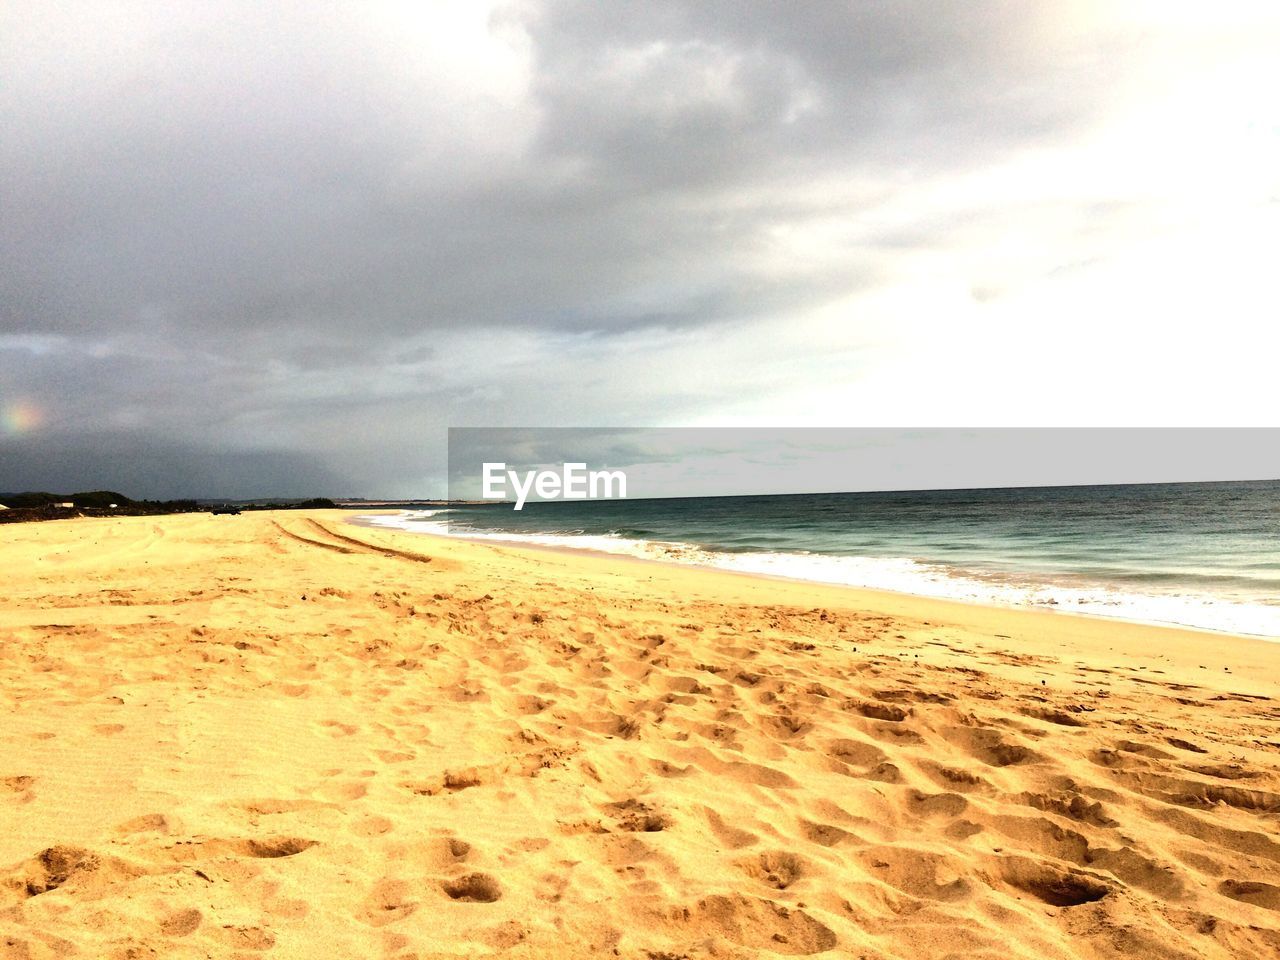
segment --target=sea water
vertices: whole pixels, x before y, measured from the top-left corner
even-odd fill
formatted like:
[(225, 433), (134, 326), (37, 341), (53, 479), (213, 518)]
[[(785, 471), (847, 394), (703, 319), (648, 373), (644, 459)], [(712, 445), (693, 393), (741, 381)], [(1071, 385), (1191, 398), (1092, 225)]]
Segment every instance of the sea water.
[(546, 502), (529, 502), (517, 513), (510, 504), (461, 505), (365, 519), (368, 523), (453, 536), (583, 549), (684, 564), (992, 604), (1035, 607), (1280, 638), (1280, 481), (1122, 485)]

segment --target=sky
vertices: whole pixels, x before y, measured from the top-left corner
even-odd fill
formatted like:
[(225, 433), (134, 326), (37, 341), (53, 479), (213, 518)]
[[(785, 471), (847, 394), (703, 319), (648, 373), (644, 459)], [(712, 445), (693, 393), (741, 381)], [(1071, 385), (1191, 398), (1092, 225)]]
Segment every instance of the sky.
[(1273, 274), (1280, 224), (1280, 4), (1226, 0), (760, 2), (46, 3), (0, 3), (0, 490), (113, 488), (134, 496), (427, 496), (444, 492), (447, 426), (822, 427), (1276, 426), (1277, 296)]

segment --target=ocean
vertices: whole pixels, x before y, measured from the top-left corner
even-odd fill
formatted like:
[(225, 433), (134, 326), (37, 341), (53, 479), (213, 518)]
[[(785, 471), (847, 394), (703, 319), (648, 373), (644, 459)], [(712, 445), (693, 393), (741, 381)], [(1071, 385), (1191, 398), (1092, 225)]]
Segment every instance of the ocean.
[(1121, 485), (545, 502), (527, 504), (518, 513), (508, 504), (460, 506), (364, 518), (363, 522), (418, 532), (590, 550), (690, 565), (999, 605), (1025, 606), (1154, 623), (1168, 623), (1280, 639), (1280, 480), (1248, 482)]

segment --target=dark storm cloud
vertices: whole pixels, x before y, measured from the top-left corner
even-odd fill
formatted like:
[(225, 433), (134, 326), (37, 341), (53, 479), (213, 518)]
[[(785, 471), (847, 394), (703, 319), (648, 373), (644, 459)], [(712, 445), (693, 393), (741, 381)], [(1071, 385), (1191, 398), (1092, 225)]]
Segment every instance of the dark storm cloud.
[(231, 498), (340, 496), (349, 494), (354, 480), (337, 472), (317, 455), (270, 450), (224, 450), (193, 443), (178, 443), (130, 433), (108, 433), (89, 436), (0, 439), (0, 492), (42, 491), (66, 494), (101, 489), (112, 490), (136, 499)]

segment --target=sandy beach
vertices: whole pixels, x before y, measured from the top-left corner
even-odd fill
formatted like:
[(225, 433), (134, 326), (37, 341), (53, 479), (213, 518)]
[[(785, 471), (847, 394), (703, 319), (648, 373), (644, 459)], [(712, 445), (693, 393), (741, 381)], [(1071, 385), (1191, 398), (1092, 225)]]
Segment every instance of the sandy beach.
[(0, 697), (0, 957), (619, 957), (653, 958), (817, 955), (872, 958), (1269, 957), (1280, 951), (1280, 643), (1055, 614), (992, 608), (599, 557), (469, 543), (354, 526), (341, 511), (17, 523), (0, 530)]

